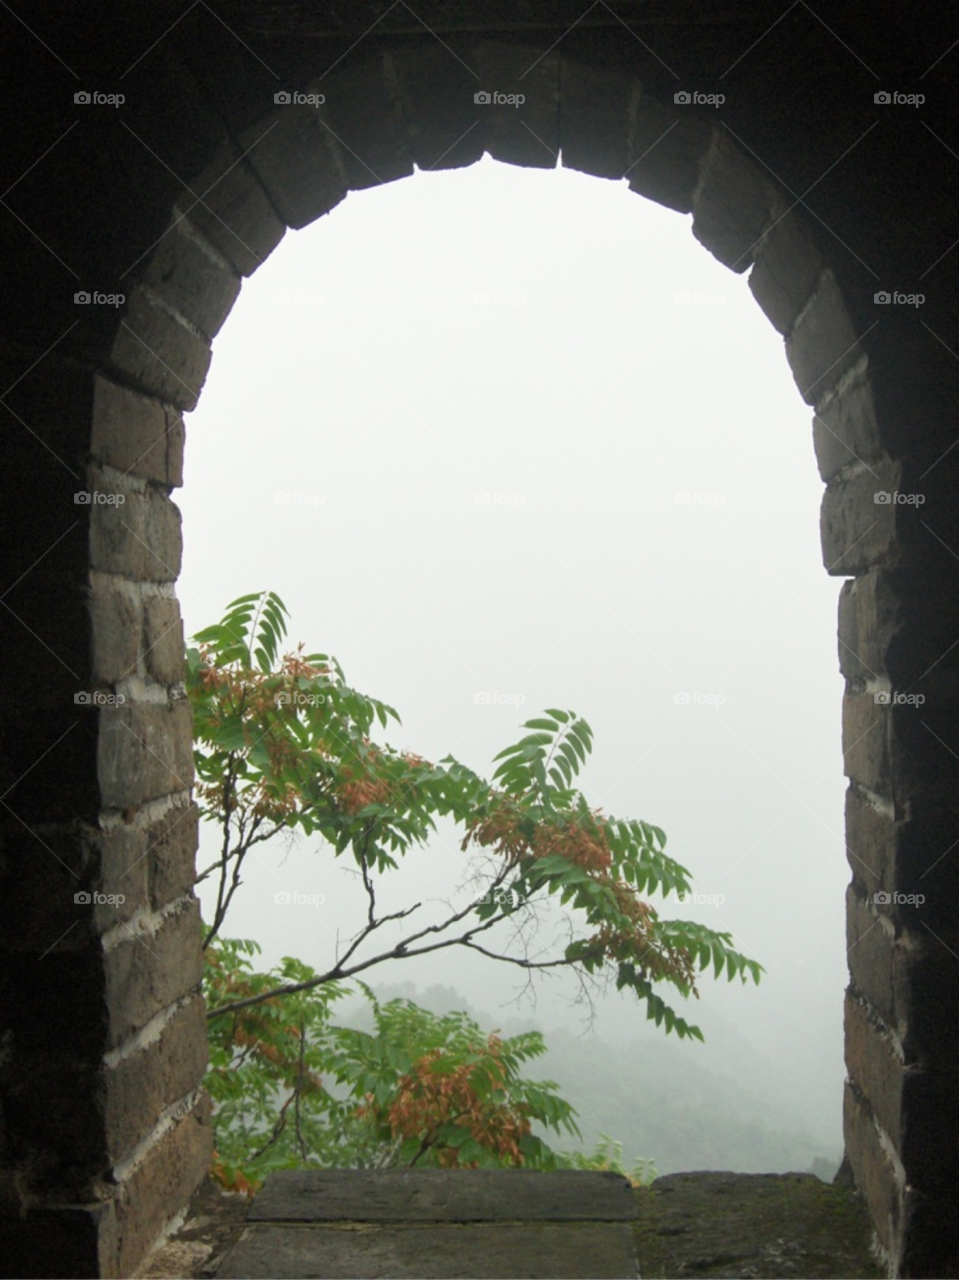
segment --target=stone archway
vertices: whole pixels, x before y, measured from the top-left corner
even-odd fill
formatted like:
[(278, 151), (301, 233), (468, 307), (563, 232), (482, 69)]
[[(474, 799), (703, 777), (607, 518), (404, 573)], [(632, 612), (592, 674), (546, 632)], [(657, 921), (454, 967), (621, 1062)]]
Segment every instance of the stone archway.
[[(290, 228), (310, 224), (352, 192), (423, 169), (465, 166), (486, 153), (510, 163), (551, 168), (557, 161), (600, 177), (627, 178), (633, 191), (691, 215), (693, 234), (725, 265), (748, 276), (755, 297), (780, 334), (802, 398), (815, 410), (816, 452), (824, 482), (822, 549), (828, 571), (849, 577), (840, 601), (849, 854), (846, 1154), (892, 1268), (904, 1275), (947, 1274), (959, 1247), (942, 1225), (954, 1206), (959, 1093), (954, 1042), (959, 986), (949, 850), (957, 835), (954, 645), (959, 632), (951, 411), (957, 386), (948, 296), (926, 311), (928, 332), (892, 307), (876, 321), (874, 272), (723, 121), (662, 93), (661, 74), (613, 23), (583, 41), (501, 19), (494, 32), (403, 29), (332, 43), (335, 60), (281, 41), (273, 71), (199, 11), (121, 74), (129, 39), (104, 64), (125, 87), (123, 113), (84, 124), (51, 195), (17, 154), (5, 230), (17, 252), (12, 287), (30, 285), (40, 303), (25, 323), (4, 331), (2, 408), (16, 477), (7, 504), (17, 534), (8, 546), (3, 597), (17, 658), (7, 689), (3, 864), (6, 1037), (0, 1070), (9, 1099), (1, 1141), (0, 1236), (18, 1274), (126, 1275), (183, 1206), (209, 1164), (209, 1118), (200, 1086), (205, 1054), (197, 907), (192, 892), (195, 813), (190, 805), (190, 716), (181, 689), (182, 637), (174, 589), (180, 558), (179, 516), (169, 494), (182, 481), (183, 413), (196, 405), (215, 337), (241, 286)], [(886, 219), (870, 207), (891, 246), (878, 284), (897, 288), (908, 232), (896, 207)], [(59, 105), (30, 137), (54, 138), (74, 107)], [(923, 718), (890, 696), (920, 686), (927, 696)], [(875, 501), (876, 492), (923, 493), (924, 508)], [(76, 691), (124, 697), (123, 705), (77, 706)], [(851, 188), (836, 198), (851, 222), (862, 209), (862, 192)], [(918, 893), (934, 884), (922, 909), (895, 897)], [(24, 684), (38, 691), (28, 709), (17, 696)], [(78, 505), (77, 491), (114, 497)], [(676, 22), (697, 56), (699, 37)]]

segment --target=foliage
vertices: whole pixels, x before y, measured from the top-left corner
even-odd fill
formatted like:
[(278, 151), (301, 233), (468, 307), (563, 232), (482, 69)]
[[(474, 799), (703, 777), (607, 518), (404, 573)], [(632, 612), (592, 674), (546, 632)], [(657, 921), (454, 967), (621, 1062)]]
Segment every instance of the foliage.
[(624, 1161), (623, 1145), (621, 1141), (615, 1141), (605, 1133), (601, 1133), (593, 1152), (589, 1155), (577, 1152), (564, 1152), (557, 1155), (557, 1167), (564, 1167), (596, 1171), (612, 1171), (628, 1179), (634, 1187), (649, 1185), (658, 1177), (655, 1161), (651, 1159), (637, 1158), (630, 1169), (625, 1168)]
[[(235, 600), (220, 623), (199, 633), (188, 652), (187, 687), (194, 709), (197, 794), (203, 816), (221, 829), (221, 855), (199, 878), (219, 873), (217, 903), (207, 945), (215, 938), (239, 883), (243, 859), (253, 846), (292, 828), (324, 837), (337, 857), (350, 855), (360, 870), (368, 903), (367, 922), (326, 972), (315, 974), (291, 960), (272, 986), (249, 978), (209, 1001), (213, 1020), (262, 1002), (268, 1025), (275, 997), (291, 998), (360, 973), (375, 964), (457, 945), (533, 971), (566, 966), (583, 977), (605, 975), (646, 1003), (648, 1018), (681, 1036), (703, 1037), (665, 1002), (653, 986), (668, 983), (684, 997), (697, 995), (697, 970), (758, 981), (762, 966), (733, 949), (731, 936), (692, 921), (663, 920), (644, 894), (690, 891), (689, 872), (666, 854), (663, 830), (640, 820), (620, 819), (591, 807), (574, 783), (592, 748), (592, 730), (576, 713), (556, 708), (526, 722), (522, 738), (496, 756), (497, 768), (490, 782), (449, 756), (436, 764), (371, 739), (373, 729), (399, 719), (394, 709), (349, 687), (335, 658), (298, 649), (280, 656), (288, 612), (279, 597), (266, 591)], [(384, 924), (408, 919), (421, 904), (387, 915), (377, 914), (376, 878), (396, 870), (408, 849), (427, 842), (438, 817), (451, 817), (463, 830), (462, 849), (484, 853), (490, 875), (486, 893), (440, 923), (410, 929), (398, 943), (370, 956), (363, 947)], [(480, 943), (499, 924), (532, 927), (537, 905), (552, 898), (564, 908), (569, 941), (546, 960)], [(300, 1004), (304, 1032), (277, 1049), (288, 1072), (296, 1069), (291, 1056), (309, 1033), (307, 1006)], [(429, 1103), (440, 1115), (440, 1099)]]
[[(552, 1149), (531, 1131), (533, 1124), (578, 1135), (573, 1108), (558, 1096), (555, 1083), (527, 1081), (520, 1072), (525, 1062), (546, 1052), (542, 1037), (535, 1032), (504, 1039), (494, 1032), (486, 1034), (465, 1013), (435, 1015), (402, 998), (381, 1005), (365, 983), (358, 984), (372, 1005), (375, 1027), (373, 1034), (330, 1024), (333, 1003), (348, 991), (345, 983), (325, 983), (284, 998), (273, 996), (211, 1023), (210, 1063), (205, 1082), (214, 1100), (215, 1175), (228, 1188), (252, 1193), (271, 1170), (292, 1167), (498, 1167), (518, 1165), (542, 1169), (559, 1167)], [(220, 940), (206, 949), (204, 988), (208, 1003), (268, 991), (279, 979), (315, 977), (309, 967), (288, 958), (270, 975), (255, 972), (250, 958), (258, 952), (257, 944), (243, 940)]]

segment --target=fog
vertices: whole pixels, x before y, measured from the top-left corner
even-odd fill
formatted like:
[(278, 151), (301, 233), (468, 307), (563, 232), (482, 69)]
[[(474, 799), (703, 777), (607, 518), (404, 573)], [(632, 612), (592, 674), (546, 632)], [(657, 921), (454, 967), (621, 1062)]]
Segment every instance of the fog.
[[(549, 706), (574, 709), (592, 724), (596, 747), (580, 782), (591, 805), (664, 827), (670, 853), (691, 871), (700, 901), (661, 908), (731, 932), (737, 946), (767, 969), (759, 988), (701, 978), (701, 1001), (670, 1001), (706, 1032), (706, 1043), (677, 1042), (671, 1051), (726, 1076), (729, 1099), (751, 1097), (771, 1125), (781, 1107), (829, 1153), (841, 1149), (842, 993), (845, 984), (843, 791), (835, 617), (839, 583), (823, 570), (817, 529), (821, 489), (812, 448), (811, 413), (799, 398), (778, 337), (747, 289), (691, 236), (690, 219), (640, 198), (625, 186), (567, 170), (521, 170), (485, 160), (466, 170), (426, 174), (351, 196), (325, 218), (286, 239), (244, 290), (215, 347), (201, 406), (187, 421), (183, 575), (178, 586), (188, 635), (216, 620), (239, 594), (274, 589), (291, 610), (290, 640), (338, 656), (350, 684), (397, 707), (403, 723), (382, 736), (433, 760), (451, 754), (489, 777), (494, 754), (519, 737), (521, 723)], [(300, 839), (254, 850), (222, 932), (258, 939), (268, 965), (291, 953), (322, 970), (362, 921), (366, 903), (355, 873), (318, 840)], [(527, 984), (521, 969), (448, 950), (365, 973), (369, 981), (451, 985), (490, 1017), (591, 1034), (569, 977)], [(410, 852), (382, 898), (386, 909), (423, 900), (423, 919), (462, 882), (466, 862), (455, 833), (443, 829), (427, 850)], [(663, 1040), (632, 995), (597, 995), (595, 1032), (608, 1041)], [(295, 889), (324, 896), (321, 906), (276, 905), (273, 893)], [(203, 831), (199, 866), (216, 858), (215, 832)]]

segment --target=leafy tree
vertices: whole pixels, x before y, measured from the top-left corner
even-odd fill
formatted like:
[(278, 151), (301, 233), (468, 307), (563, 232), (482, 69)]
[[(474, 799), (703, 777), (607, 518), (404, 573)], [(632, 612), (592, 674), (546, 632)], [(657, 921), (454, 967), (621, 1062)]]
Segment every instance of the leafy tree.
[[(206, 1083), (214, 1101), (215, 1175), (229, 1188), (250, 1193), (274, 1169), (297, 1166), (378, 1168), (395, 1166), (496, 1167), (515, 1165), (546, 1169), (565, 1162), (532, 1129), (533, 1124), (578, 1135), (574, 1109), (559, 1096), (554, 1082), (531, 1082), (521, 1075), (522, 1064), (546, 1051), (542, 1038), (536, 1031), (502, 1040), (496, 1033), (485, 1034), (465, 1013), (435, 1015), (402, 998), (381, 1005), (364, 982), (357, 984), (372, 1004), (375, 1026), (373, 1034), (330, 1024), (332, 1006), (348, 990), (342, 982), (328, 982), (282, 998), (273, 994), (213, 1023)], [(273, 974), (256, 974), (250, 959), (259, 949), (254, 941), (220, 940), (206, 949), (204, 986), (207, 1000), (218, 1003), (271, 990), (280, 978), (306, 982), (317, 975), (302, 963), (286, 958)]]
[[(666, 854), (662, 829), (637, 819), (619, 819), (591, 806), (573, 783), (593, 746), (590, 726), (573, 712), (555, 708), (525, 723), (525, 736), (498, 754), (493, 780), (486, 780), (450, 756), (435, 764), (371, 738), (375, 725), (400, 720), (394, 709), (349, 687), (335, 658), (299, 648), (281, 655), (288, 611), (276, 594), (264, 591), (234, 600), (221, 622), (197, 634), (187, 656), (187, 686), (194, 710), (197, 795), (203, 817), (220, 828), (220, 855), (198, 878), (217, 875), (217, 902), (205, 946), (213, 943), (241, 881), (242, 862), (253, 847), (291, 829), (322, 836), (338, 858), (349, 854), (359, 869), (366, 897), (367, 921), (325, 972), (315, 973), (291, 960), (272, 985), (248, 977), (249, 991), (236, 988), (208, 1002), (212, 1021), (262, 1004), (266, 1020), (277, 998), (302, 997), (382, 963), (459, 946), (534, 972), (566, 967), (584, 979), (605, 975), (646, 1003), (648, 1017), (680, 1035), (702, 1038), (653, 988), (670, 984), (684, 997), (695, 995), (697, 970), (758, 981), (762, 967), (733, 948), (731, 935), (691, 921), (661, 919), (645, 894), (691, 891), (688, 871)], [(406, 851), (429, 840), (437, 817), (450, 817), (463, 829), (462, 848), (486, 855), (487, 891), (437, 924), (403, 926), (405, 936), (377, 951), (374, 936), (388, 923), (407, 922), (421, 902), (384, 915), (377, 906), (377, 879), (397, 869)], [(552, 899), (565, 908), (566, 944), (545, 958), (530, 955), (528, 941), (540, 904)], [(492, 930), (507, 923), (525, 946), (522, 955), (494, 942)], [(306, 1028), (309, 1002), (298, 1004)], [(289, 1042), (283, 1070), (292, 1070)]]

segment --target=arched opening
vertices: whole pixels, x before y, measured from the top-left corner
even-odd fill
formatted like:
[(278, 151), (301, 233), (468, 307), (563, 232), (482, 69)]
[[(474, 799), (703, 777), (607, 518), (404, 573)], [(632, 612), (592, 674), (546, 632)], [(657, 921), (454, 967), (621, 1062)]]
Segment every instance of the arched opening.
[[(180, 1209), (208, 1163), (209, 1137), (201, 1095), (202, 1022), (189, 812), (189, 719), (175, 693), (181, 670), (173, 586), (179, 566), (179, 524), (169, 492), (181, 482), (182, 412), (194, 407), (215, 336), (240, 287), (290, 228), (304, 227), (354, 191), (424, 168), (457, 167), (481, 156), (548, 168), (558, 150), (572, 164), (693, 215), (693, 233), (725, 264), (750, 273), (750, 287), (780, 333), (803, 398), (817, 410), (816, 453), (827, 487), (821, 526), (826, 564), (853, 576), (840, 607), (849, 852), (846, 1149), (882, 1246), (901, 1275), (951, 1269), (956, 1243), (942, 1230), (955, 1205), (955, 1034), (956, 974), (952, 908), (956, 738), (954, 708), (956, 523), (953, 490), (954, 290), (929, 291), (922, 319), (877, 298), (877, 284), (915, 296), (920, 278), (951, 280), (947, 209), (956, 174), (941, 152), (942, 123), (923, 132), (901, 113), (874, 120), (875, 62), (892, 77), (907, 56), (917, 78), (942, 65), (950, 44), (871, 22), (839, 39), (811, 18), (779, 66), (754, 61), (731, 126), (669, 98), (676, 87), (618, 15), (571, 32), (559, 13), (533, 39), (506, 14), (484, 32), (440, 25), (441, 36), (388, 25), (348, 58), (364, 31), (284, 29), (274, 45), (279, 73), (248, 57), (222, 23), (199, 11), (168, 29), (112, 32), (105, 69), (131, 90), (123, 124), (92, 112), (80, 130), (56, 106), (16, 137), (6, 205), (16, 308), (2, 354), (13, 466), (5, 603), (17, 645), (7, 698), (11, 747), (4, 802), (8, 1051), (2, 1068), (18, 1102), (6, 1119), (3, 1242), (24, 1267), (51, 1273), (126, 1274)], [(753, 48), (772, 49), (762, 22), (736, 15), (661, 29), (653, 43), (692, 80), (711, 62), (708, 36), (738, 67)], [(316, 52), (328, 50), (330, 121), (274, 100), (278, 74), (303, 93), (316, 87)], [(45, 31), (16, 68), (27, 102), (63, 32)], [(78, 684), (109, 692), (134, 669), (135, 693), (123, 707), (75, 709)], [(134, 865), (140, 868), (123, 911), (101, 910), (90, 891), (109, 894)], [(890, 698), (924, 680), (929, 693), (922, 721)], [(124, 495), (125, 507), (92, 504), (78, 516), (74, 493), (86, 489)], [(924, 493), (924, 511), (874, 501), (878, 492)], [(478, 83), (528, 103), (475, 103)], [(105, 310), (74, 298), (87, 290), (125, 300)], [(920, 914), (908, 900), (926, 879), (935, 886)], [(103, 33), (92, 25), (76, 49), (100, 49)], [(62, 102), (75, 101), (77, 74), (66, 68)], [(18, 698), (24, 682), (39, 691), (27, 712)], [(811, 182), (823, 202), (803, 219)], [(850, 41), (864, 51), (849, 74)]]
[[(522, 722), (548, 705), (581, 706), (598, 734), (588, 793), (617, 815), (642, 809), (667, 830), (675, 856), (693, 868), (702, 903), (661, 908), (731, 932), (770, 970), (759, 991), (710, 982), (683, 1013), (707, 1031), (706, 1047), (667, 1044), (623, 995), (598, 1000), (597, 1036), (621, 1041), (617, 1061), (634, 1072), (589, 1090), (634, 1090), (626, 1146), (654, 1155), (661, 1173), (711, 1167), (783, 1172), (841, 1160), (842, 1044), (838, 1010), (847, 977), (841, 899), (846, 882), (834, 635), (836, 598), (812, 535), (821, 495), (808, 420), (775, 337), (745, 285), (696, 245), (682, 216), (570, 169), (522, 170), (491, 161), (362, 192), (283, 245), (250, 282), (220, 339), (200, 410), (189, 418), (183, 573), (178, 589), (189, 633), (213, 621), (213, 607), (269, 583), (291, 606), (298, 637), (339, 655), (351, 677), (402, 710), (401, 742), (435, 760), (451, 751), (482, 773)], [(316, 838), (291, 851), (261, 845), (248, 859), (225, 933), (258, 938), (271, 965), (292, 953), (325, 971), (366, 916), (349, 873)], [(518, 971), (455, 952), (368, 972), (371, 982), (454, 983), (493, 1019), (521, 1015), (545, 1028), (575, 1020), (576, 984), (541, 981), (537, 1007), (515, 1006)], [(450, 826), (426, 853), (406, 857), (389, 909), (452, 894), (466, 865)], [(324, 911), (273, 905), (275, 889), (325, 894)], [(708, 1113), (693, 1115), (674, 1082), (688, 1072), (687, 1088), (710, 1096)], [(219, 832), (202, 825), (200, 869), (217, 861)], [(199, 888), (211, 921), (217, 876)], [(808, 950), (805, 910), (816, 916), (815, 955)], [(562, 1079), (562, 1065), (547, 1057), (542, 1071)], [(592, 1099), (577, 1092), (574, 1103), (586, 1118)]]

